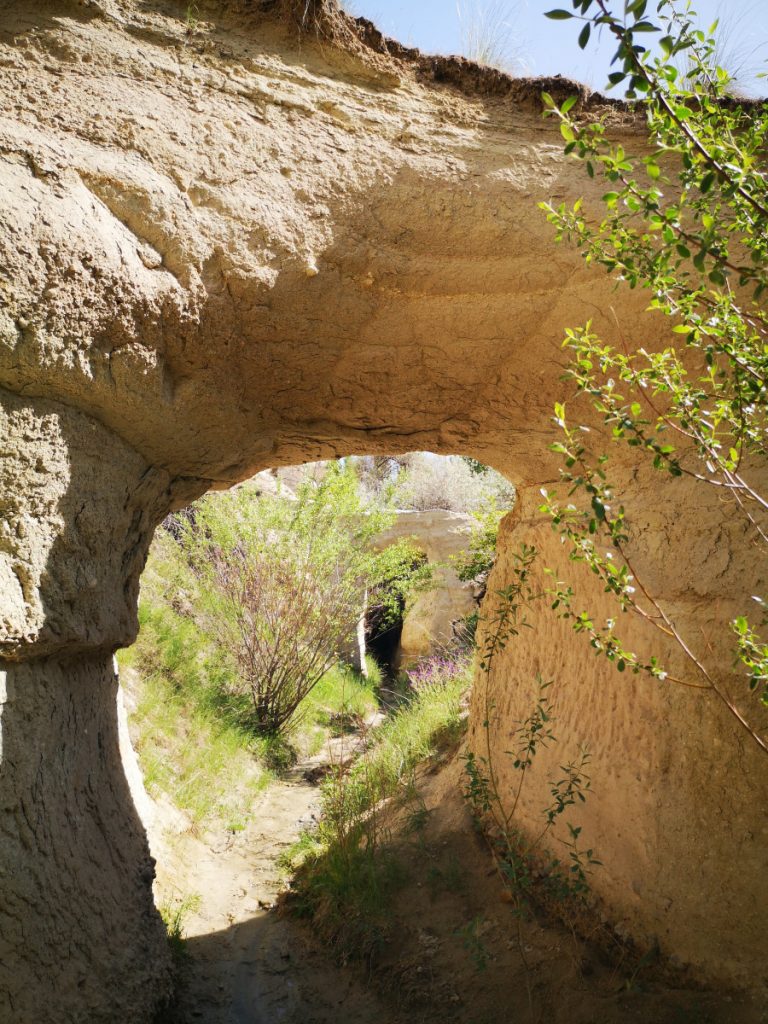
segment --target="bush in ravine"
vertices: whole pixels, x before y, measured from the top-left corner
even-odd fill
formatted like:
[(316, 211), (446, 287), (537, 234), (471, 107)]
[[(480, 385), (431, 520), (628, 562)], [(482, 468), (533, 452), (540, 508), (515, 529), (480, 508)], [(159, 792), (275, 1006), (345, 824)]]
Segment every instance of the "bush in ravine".
[(233, 685), (250, 701), (252, 722), (259, 732), (276, 733), (282, 730), (352, 637), (369, 594), (394, 611), (407, 585), (416, 554), (405, 541), (376, 552), (371, 541), (391, 523), (391, 513), (363, 502), (354, 466), (331, 464), (321, 479), (305, 479), (294, 497), (260, 494), (247, 484), (232, 492), (203, 499), (182, 528), (181, 542), (194, 568), (209, 629), (219, 640), (236, 666)]
[(470, 534), (468, 548), (453, 559), (453, 566), (460, 581), (473, 583), (477, 589), (476, 593), (479, 600), (485, 595), (489, 574), (495, 562), (497, 541), (500, 522), (507, 510), (499, 507), (494, 500), (490, 500), (483, 508), (475, 510), (472, 514), (475, 521)]

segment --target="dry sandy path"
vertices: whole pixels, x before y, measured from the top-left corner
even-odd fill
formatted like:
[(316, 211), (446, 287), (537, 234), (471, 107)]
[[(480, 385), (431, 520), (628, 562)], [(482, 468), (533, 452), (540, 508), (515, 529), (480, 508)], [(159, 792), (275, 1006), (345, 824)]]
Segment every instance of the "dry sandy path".
[(158, 891), (176, 897), (199, 894), (200, 907), (185, 919), (189, 960), (183, 971), (178, 1008), (173, 1020), (181, 1024), (301, 1024), (390, 1024), (389, 1013), (352, 973), (336, 967), (303, 930), (271, 909), (283, 883), (277, 863), (280, 854), (297, 839), (303, 827), (310, 824), (319, 807), (319, 788), (304, 779), (306, 770), (350, 754), (356, 739), (333, 740), (318, 756), (300, 763), (287, 775), (269, 787), (252, 813), (249, 826), (241, 833), (197, 836), (184, 828), (177, 811), (160, 806), (154, 829), (163, 833), (159, 843), (166, 853), (158, 855)]

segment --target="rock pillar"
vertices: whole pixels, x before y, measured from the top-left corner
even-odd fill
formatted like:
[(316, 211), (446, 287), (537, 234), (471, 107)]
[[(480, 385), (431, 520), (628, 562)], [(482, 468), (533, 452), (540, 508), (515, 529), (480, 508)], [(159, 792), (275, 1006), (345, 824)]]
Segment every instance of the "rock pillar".
[(173, 486), (167, 475), (152, 469), (115, 435), (87, 417), (60, 404), (22, 398), (0, 391), (0, 728), (0, 1019), (18, 1024), (59, 1024), (146, 1021), (168, 990), (168, 959), (163, 927), (152, 900), (154, 864), (125, 779), (119, 753), (113, 649), (134, 639), (138, 579), (154, 526), (171, 502)]

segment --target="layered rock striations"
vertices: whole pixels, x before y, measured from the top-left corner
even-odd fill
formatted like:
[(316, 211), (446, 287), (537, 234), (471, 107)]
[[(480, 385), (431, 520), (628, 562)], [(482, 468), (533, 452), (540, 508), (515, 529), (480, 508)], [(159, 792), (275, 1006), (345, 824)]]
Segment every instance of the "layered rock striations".
[[(0, 4), (0, 600), (2, 799), (0, 834), (0, 1018), (16, 1022), (145, 1021), (166, 990), (163, 935), (151, 902), (151, 861), (119, 765), (111, 653), (135, 637), (137, 583), (153, 528), (170, 509), (271, 466), (342, 455), (423, 449), (472, 455), (506, 473), (518, 488), (518, 506), (505, 528), (493, 581), (502, 586), (514, 546), (537, 540), (555, 570), (570, 571), (538, 512), (538, 489), (556, 477), (550, 408), (562, 396), (562, 328), (592, 318), (596, 329), (634, 344), (657, 344), (665, 325), (642, 313), (645, 297), (613, 288), (554, 239), (535, 203), (541, 198), (594, 200), (601, 190), (564, 159), (558, 130), (540, 119), (535, 85), (513, 83), (465, 64), (392, 55), (371, 30), (341, 47), (310, 24), (302, 36), (267, 3), (203, 4), (197, 22), (174, 0), (6, 0)], [(763, 756), (712, 694), (621, 677), (542, 607), (535, 624), (475, 688), (473, 743), (482, 744), (486, 694), (497, 708), (491, 740), (500, 760), (539, 673), (553, 677), (562, 743), (590, 745), (594, 793), (586, 822), (605, 868), (592, 881), (610, 919), (710, 978), (743, 984), (760, 977), (765, 934), (766, 777)], [(639, 528), (632, 556), (670, 612), (711, 647), (730, 686), (731, 652), (718, 648), (729, 616), (764, 583), (746, 531), (726, 530), (714, 496), (626, 472), (627, 506)], [(676, 662), (660, 638), (632, 622), (629, 638)], [(681, 526), (680, 507), (696, 519), (698, 539), (691, 549)], [(639, 146), (631, 120), (614, 110), (615, 130)], [(584, 599), (597, 615), (609, 608), (587, 579)], [(540, 791), (523, 801), (527, 822), (535, 828)], [(557, 748), (541, 779), (560, 762)]]

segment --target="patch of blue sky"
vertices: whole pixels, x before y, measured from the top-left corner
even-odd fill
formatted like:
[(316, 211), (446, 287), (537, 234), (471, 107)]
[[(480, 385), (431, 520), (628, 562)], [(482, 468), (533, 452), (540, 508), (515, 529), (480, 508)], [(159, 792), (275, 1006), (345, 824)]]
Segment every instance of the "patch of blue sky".
[[(576, 40), (580, 23), (574, 20), (556, 22), (544, 18), (544, 12), (557, 7), (571, 9), (570, 0), (348, 0), (352, 13), (370, 18), (385, 34), (428, 53), (461, 54), (464, 47), (462, 24), (466, 26), (476, 12), (491, 5), (501, 12), (515, 69), (531, 75), (562, 75), (582, 82), (595, 89), (604, 89), (614, 48), (605, 31), (602, 38), (594, 35), (585, 51), (579, 50)], [(726, 60), (744, 65), (738, 82), (746, 92), (763, 95), (768, 94), (768, 82), (756, 78), (757, 73), (768, 69), (768, 0), (697, 0), (692, 4), (704, 29), (718, 17)], [(651, 1), (648, 14), (652, 17), (655, 6)], [(620, 8), (621, 0), (612, 6)]]

